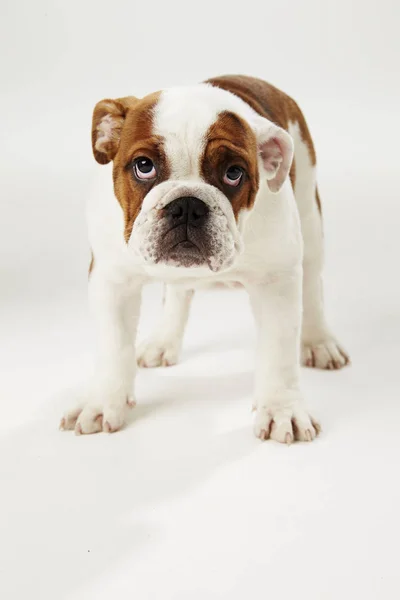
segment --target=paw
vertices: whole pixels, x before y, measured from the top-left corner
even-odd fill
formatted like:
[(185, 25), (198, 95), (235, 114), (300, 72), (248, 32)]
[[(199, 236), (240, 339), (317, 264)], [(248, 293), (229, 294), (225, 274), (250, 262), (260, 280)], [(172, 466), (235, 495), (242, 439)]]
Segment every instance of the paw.
[(131, 396), (118, 397), (115, 395), (111, 395), (101, 402), (91, 399), (87, 399), (82, 401), (75, 406), (64, 413), (59, 426), (60, 430), (74, 430), (76, 435), (90, 434), (102, 432), (111, 433), (115, 432), (122, 428), (125, 422), (128, 409), (134, 407), (136, 403)]
[(315, 421), (301, 405), (297, 403), (290, 407), (283, 406), (278, 404), (269, 404), (257, 408), (256, 413), (254, 429), (255, 435), (262, 440), (271, 439), (281, 443), (291, 444), (294, 440), (308, 442), (313, 441), (319, 433), (321, 428), (317, 421)]
[(167, 341), (159, 341), (155, 339), (151, 339), (140, 344), (137, 350), (137, 362), (140, 367), (150, 368), (162, 366), (165, 367), (171, 366), (177, 364), (180, 350), (180, 345), (178, 341), (171, 339)]
[(350, 358), (343, 348), (342, 349), (333, 337), (327, 337), (327, 338), (317, 342), (302, 342), (301, 355), (301, 361), (303, 366), (312, 367), (323, 369), (334, 370), (339, 369), (350, 363)]

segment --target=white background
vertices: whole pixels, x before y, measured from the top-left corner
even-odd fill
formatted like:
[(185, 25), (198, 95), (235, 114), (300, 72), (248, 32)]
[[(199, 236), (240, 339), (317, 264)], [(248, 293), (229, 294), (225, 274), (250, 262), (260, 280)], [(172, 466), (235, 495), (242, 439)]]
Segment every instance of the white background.
[[(1, 89), (0, 269), (1, 273), (0, 440), (0, 597), (9, 600), (118, 599), (240, 600), (253, 597), (322, 599), (398, 599), (400, 415), (399, 198), (399, 3), (395, 0), (277, 1), (183, 2), (1, 0), (0, 31)], [(190, 83), (229, 71), (264, 77), (296, 98), (306, 115), (317, 146), (326, 238), (326, 299), (331, 326), (352, 356), (353, 366), (338, 373), (303, 371), (303, 386), (311, 406), (325, 429), (318, 442), (285, 447), (252, 438), (251, 405), (254, 329), (243, 292), (200, 293), (195, 300), (179, 366), (139, 373), (138, 406), (127, 429), (117, 434), (77, 438), (57, 430), (60, 415), (91, 362), (91, 337), (86, 302), (88, 252), (83, 207), (94, 164), (90, 146), (91, 110), (100, 98), (144, 94), (170, 85)], [(159, 305), (159, 289), (146, 291), (142, 330), (145, 334)]]

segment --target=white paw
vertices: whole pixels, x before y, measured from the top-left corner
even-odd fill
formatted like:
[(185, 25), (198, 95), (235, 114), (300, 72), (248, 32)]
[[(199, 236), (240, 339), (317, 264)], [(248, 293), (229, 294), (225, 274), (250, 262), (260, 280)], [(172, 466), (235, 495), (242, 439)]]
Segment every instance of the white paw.
[(288, 406), (283, 402), (278, 400), (269, 402), (262, 406), (256, 407), (256, 413), (254, 429), (255, 436), (263, 440), (272, 439), (281, 443), (291, 444), (295, 440), (308, 442), (313, 441), (320, 431), (321, 428), (317, 421), (312, 418), (299, 402), (293, 402)]
[(180, 341), (175, 339), (165, 340), (150, 339), (140, 344), (137, 350), (137, 362), (140, 367), (150, 368), (162, 366), (165, 367), (175, 365), (178, 361), (180, 349)]
[(100, 400), (93, 398), (87, 398), (82, 400), (73, 407), (65, 412), (62, 418), (59, 426), (61, 430), (74, 430), (77, 435), (97, 433), (101, 432), (112, 433), (117, 431), (122, 428), (125, 422), (128, 409), (135, 406), (135, 402), (133, 397), (114, 393), (107, 396)]
[(301, 361), (303, 366), (312, 367), (323, 369), (334, 370), (339, 369), (350, 363), (350, 358), (344, 349), (339, 346), (339, 345), (333, 337), (329, 337), (315, 342), (303, 341), (301, 351)]

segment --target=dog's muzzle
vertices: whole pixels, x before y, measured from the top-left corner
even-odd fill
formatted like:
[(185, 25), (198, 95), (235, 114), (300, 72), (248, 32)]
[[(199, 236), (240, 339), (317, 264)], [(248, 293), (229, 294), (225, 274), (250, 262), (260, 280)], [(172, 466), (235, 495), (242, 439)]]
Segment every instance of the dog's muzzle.
[(226, 196), (216, 188), (206, 183), (191, 184), (173, 181), (168, 181), (154, 187), (146, 197), (139, 214), (134, 223), (129, 243), (130, 247), (150, 266), (161, 265), (181, 268), (204, 267), (216, 272), (229, 268), (241, 251), (242, 245), (241, 236), (237, 226), (231, 204)]
[(209, 253), (209, 236), (207, 232), (207, 224), (209, 213), (209, 209), (205, 202), (196, 197), (188, 196), (177, 198), (166, 205), (163, 211), (163, 217), (166, 227), (160, 246), (161, 258), (187, 267), (198, 266), (207, 262), (207, 257)]

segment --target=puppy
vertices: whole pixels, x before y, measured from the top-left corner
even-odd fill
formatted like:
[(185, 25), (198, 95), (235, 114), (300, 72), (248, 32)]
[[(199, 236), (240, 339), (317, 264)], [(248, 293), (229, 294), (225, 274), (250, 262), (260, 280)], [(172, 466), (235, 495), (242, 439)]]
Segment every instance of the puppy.
[[(66, 412), (61, 422), (61, 429), (73, 429), (79, 434), (116, 431), (123, 426), (128, 406), (135, 404), (132, 389), (137, 364), (149, 367), (176, 364), (194, 290), (205, 286), (241, 284), (248, 292), (258, 331), (257, 356), (254, 398), (256, 437), (290, 443), (294, 440), (313, 441), (320, 427), (307, 411), (299, 385), (299, 365), (337, 370), (348, 363), (348, 356), (329, 331), (324, 315), (321, 276), (323, 257), (321, 208), (316, 181), (316, 152), (304, 117), (294, 100), (264, 81), (246, 76), (220, 76), (198, 85), (164, 90), (139, 99), (131, 96), (114, 100), (103, 100), (96, 105), (93, 113), (92, 142), (94, 156), (99, 165), (112, 165), (99, 169), (98, 185), (88, 204), (89, 237), (93, 256), (89, 279), (89, 296), (98, 338), (94, 373), (78, 406)], [(155, 279), (166, 283), (162, 321), (151, 340), (142, 346), (135, 357), (135, 341), (142, 285)]]

